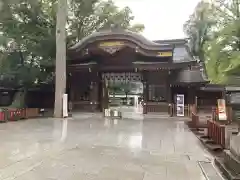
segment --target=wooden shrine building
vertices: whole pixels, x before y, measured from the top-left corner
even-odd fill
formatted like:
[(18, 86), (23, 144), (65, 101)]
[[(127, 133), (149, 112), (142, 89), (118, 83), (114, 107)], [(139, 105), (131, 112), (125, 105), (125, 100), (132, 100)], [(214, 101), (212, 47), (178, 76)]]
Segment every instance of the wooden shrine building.
[(69, 98), (73, 110), (100, 111), (107, 107), (108, 101), (108, 83), (112, 81), (136, 82), (142, 82), (143, 86), (143, 105), (144, 113), (153, 112), (168, 112), (171, 105), (172, 109), (175, 106), (177, 94), (183, 94), (185, 107), (186, 112), (191, 110), (196, 100), (196, 94), (198, 90), (208, 82), (205, 77), (203, 69), (199, 63), (190, 53), (187, 45), (187, 41), (183, 39), (177, 40), (162, 40), (153, 42), (136, 33), (116, 28), (109, 29), (111, 30), (97, 32), (83, 39), (79, 43), (68, 49), (67, 72), (67, 83)]

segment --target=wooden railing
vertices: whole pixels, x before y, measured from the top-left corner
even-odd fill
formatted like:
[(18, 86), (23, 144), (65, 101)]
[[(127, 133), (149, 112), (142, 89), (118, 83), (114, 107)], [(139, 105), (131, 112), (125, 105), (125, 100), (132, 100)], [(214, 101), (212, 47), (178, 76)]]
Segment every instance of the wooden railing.
[(225, 147), (225, 125), (219, 123), (219, 122), (212, 120), (208, 120), (207, 123), (208, 137), (213, 140), (216, 144), (221, 145), (224, 149)]
[(158, 102), (160, 103), (156, 102), (149, 102), (146, 104), (147, 112), (168, 112), (168, 103), (164, 102)]
[(191, 117), (191, 121), (189, 125), (190, 125), (190, 127), (194, 128), (198, 128), (199, 124), (199, 116), (197, 114), (193, 113), (192, 113)]
[[(187, 117), (191, 117), (191, 110), (189, 109), (191, 109), (189, 104), (188, 104), (184, 106), (184, 116)], [(173, 117), (174, 116), (178, 115), (177, 114), (177, 108), (176, 104), (172, 104)]]

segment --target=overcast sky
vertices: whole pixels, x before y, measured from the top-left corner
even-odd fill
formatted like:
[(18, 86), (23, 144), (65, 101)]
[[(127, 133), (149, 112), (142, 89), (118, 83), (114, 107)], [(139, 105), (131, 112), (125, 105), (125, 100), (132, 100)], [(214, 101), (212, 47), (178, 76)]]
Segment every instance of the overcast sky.
[(145, 30), (142, 35), (151, 40), (170, 39), (183, 38), (184, 36), (183, 29), (183, 25), (193, 11), (195, 7), (200, 0), (115, 0), (116, 4), (120, 7), (129, 6), (133, 12), (133, 14), (135, 17), (135, 23), (143, 23), (145, 26)]

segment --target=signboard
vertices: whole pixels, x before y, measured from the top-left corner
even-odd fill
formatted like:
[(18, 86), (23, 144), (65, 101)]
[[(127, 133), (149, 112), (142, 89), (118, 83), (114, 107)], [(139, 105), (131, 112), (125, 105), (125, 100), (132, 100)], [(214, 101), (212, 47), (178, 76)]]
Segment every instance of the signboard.
[(158, 52), (158, 56), (161, 57), (172, 57), (173, 53), (170, 51), (166, 52)]
[(226, 111), (226, 104), (225, 99), (218, 99), (217, 103), (218, 105), (218, 116), (219, 120), (227, 120)]
[(184, 95), (182, 94), (177, 94), (176, 97), (176, 102), (177, 106), (176, 110), (177, 112), (176, 111), (177, 116), (183, 117), (184, 115)]
[(118, 41), (112, 41), (114, 42), (109, 41), (107, 42), (103, 42), (99, 44), (99, 47), (110, 47), (123, 46), (124, 44), (124, 42)]
[(106, 52), (110, 54), (113, 54), (117, 52), (118, 51), (120, 51), (124, 44), (124, 42), (118, 41), (114, 42), (104, 42), (99, 44), (99, 47), (105, 51)]
[(240, 104), (240, 93), (231, 93), (229, 96), (229, 103), (232, 104)]

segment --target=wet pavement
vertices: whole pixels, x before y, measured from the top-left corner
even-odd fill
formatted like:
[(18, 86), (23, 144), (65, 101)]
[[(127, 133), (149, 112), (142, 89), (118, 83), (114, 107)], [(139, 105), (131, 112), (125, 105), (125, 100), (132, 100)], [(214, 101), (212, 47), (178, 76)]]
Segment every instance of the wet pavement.
[(76, 114), (73, 118), (64, 120), (48, 118), (42, 119), (29, 120), (0, 124), (0, 180), (8, 180), (12, 179), (21, 180), (158, 180), (162, 179), (167, 180), (205, 180), (198, 161), (209, 162), (212, 160), (211, 155), (203, 149), (198, 140), (187, 128), (184, 123), (184, 119), (170, 118), (164, 116), (152, 115), (142, 116), (137, 114), (137, 118), (132, 114), (128, 112), (129, 118), (124, 118), (119, 120), (105, 119), (99, 114)]

